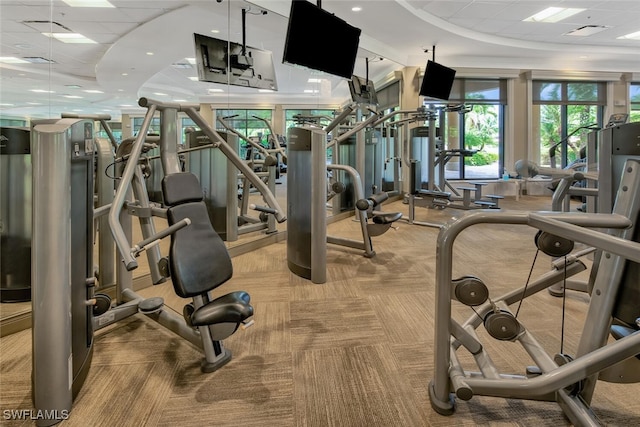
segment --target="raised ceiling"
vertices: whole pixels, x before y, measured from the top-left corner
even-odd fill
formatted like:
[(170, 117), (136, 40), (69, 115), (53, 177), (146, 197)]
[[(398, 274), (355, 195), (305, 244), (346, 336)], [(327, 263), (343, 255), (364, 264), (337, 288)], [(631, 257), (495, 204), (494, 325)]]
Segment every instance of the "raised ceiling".
[[(232, 105), (244, 104), (335, 105), (347, 100), (348, 90), (345, 80), (281, 63), (290, 1), (270, 0), (241, 1), (111, 0), (115, 8), (93, 8), (71, 7), (59, 0), (0, 0), (0, 57), (43, 58), (54, 63), (0, 64), (0, 113), (4, 117), (57, 117), (61, 112), (108, 113), (115, 117), (135, 110), (137, 99), (143, 96), (182, 102), (210, 102)], [(375, 81), (405, 66), (423, 66), (436, 45), (436, 60), (450, 67), (490, 68), (514, 70), (554, 70), (640, 72), (640, 41), (620, 37), (640, 30), (640, 2), (611, 0), (572, 1), (460, 0), (438, 1), (400, 0), (323, 0), (322, 7), (363, 30), (355, 73), (364, 76), (365, 58), (369, 58), (369, 76)], [(194, 58), (193, 32), (241, 43), (241, 11), (248, 8), (246, 35), (248, 45), (273, 52), (279, 91), (259, 94), (258, 90), (193, 81), (197, 70), (189, 68), (187, 58)], [(522, 22), (525, 18), (549, 6), (582, 8), (586, 10), (558, 23)], [(77, 32), (93, 40), (96, 44), (66, 44), (41, 34), (58, 30)], [(580, 27), (596, 28), (600, 31), (588, 36), (567, 35)], [(317, 53), (330, 59), (332, 46)], [(321, 82), (309, 83), (309, 77), (320, 78)], [(356, 6), (363, 8), (358, 13), (351, 10)]]

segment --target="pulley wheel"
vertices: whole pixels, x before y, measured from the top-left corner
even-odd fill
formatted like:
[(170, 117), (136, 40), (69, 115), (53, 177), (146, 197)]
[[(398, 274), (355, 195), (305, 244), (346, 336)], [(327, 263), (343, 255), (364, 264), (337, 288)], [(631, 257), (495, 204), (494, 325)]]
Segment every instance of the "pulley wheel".
[(536, 236), (535, 242), (538, 248), (539, 249), (546, 254), (553, 257), (561, 257), (569, 254), (574, 248), (574, 241), (545, 232), (539, 232)]
[(99, 316), (105, 313), (110, 309), (111, 305), (111, 298), (105, 294), (99, 293), (94, 295), (94, 299), (97, 301), (93, 307), (93, 316)]
[[(554, 361), (558, 366), (562, 366), (568, 363), (573, 361), (573, 357), (567, 354), (559, 353), (554, 356)], [(581, 392), (583, 388), (583, 381), (585, 380), (581, 380), (573, 384), (568, 385), (565, 389), (568, 393), (575, 396)]]
[(343, 182), (335, 182), (331, 184), (331, 188), (334, 193), (339, 194), (345, 191), (346, 187)]
[(454, 291), (456, 299), (462, 303), (469, 306), (478, 306), (486, 302), (489, 296), (488, 289), (481, 279), (473, 276), (465, 276), (453, 280), (452, 283), (455, 287)]
[(517, 337), (520, 331), (520, 325), (514, 315), (506, 311), (502, 310), (488, 313), (484, 320), (484, 325), (486, 330), (494, 339), (505, 341), (512, 341)]

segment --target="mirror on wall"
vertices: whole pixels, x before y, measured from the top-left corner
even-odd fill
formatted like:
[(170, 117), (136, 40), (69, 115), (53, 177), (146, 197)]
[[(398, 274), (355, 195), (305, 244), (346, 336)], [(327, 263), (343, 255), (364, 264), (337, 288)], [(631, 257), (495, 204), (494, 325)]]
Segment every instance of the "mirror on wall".
[[(241, 2), (195, 2), (170, 10), (156, 6), (137, 11), (137, 17), (126, 16), (134, 12), (118, 8), (103, 11), (104, 15), (122, 19), (120, 24), (111, 26), (100, 22), (100, 13), (72, 8), (53, 1), (46, 5), (30, 4), (24, 12), (42, 18), (50, 28), (60, 25), (79, 31), (97, 43), (71, 46), (41, 34), (44, 30), (29, 27), (30, 52), (16, 52), (16, 58), (33, 54), (52, 61), (35, 70), (32, 64), (3, 64), (3, 78), (11, 80), (10, 90), (3, 86), (3, 100), (15, 105), (4, 105), (0, 111), (3, 126), (21, 124), (28, 127), (30, 118), (61, 118), (61, 113), (111, 115), (110, 128), (118, 142), (135, 135), (145, 111), (136, 104), (140, 96), (176, 103), (200, 104), (203, 117), (218, 130), (226, 130), (217, 119), (222, 118), (232, 129), (243, 135), (238, 146), (239, 154), (248, 161), (255, 160), (256, 172), (265, 173), (252, 156), (264, 150), (274, 150), (278, 145), (286, 150), (287, 129), (303, 121), (302, 117), (315, 118), (321, 126), (327, 124), (351, 99), (349, 80), (298, 66), (282, 64), (288, 17)], [(199, 33), (240, 46), (244, 44), (257, 50), (271, 53), (276, 84), (267, 88), (250, 87), (226, 82), (213, 83), (199, 79), (194, 35)], [(377, 82), (401, 66), (360, 47), (353, 72)], [(233, 187), (238, 199), (238, 215), (243, 226), (252, 221), (262, 221), (259, 213), (251, 211), (243, 197), (256, 198), (255, 189), (247, 187), (240, 176)], [(284, 155), (279, 156), (273, 186), (280, 205), (286, 207), (286, 185), (287, 171)], [(0, 303), (0, 318), (4, 320), (28, 315), (31, 309), (30, 302)], [(186, 115), (179, 113), (176, 125), (181, 144), (186, 147), (190, 132), (199, 129)], [(239, 235), (237, 240), (228, 243), (229, 248), (272, 235), (262, 230)], [(99, 59), (87, 59), (88, 66), (74, 66), (68, 49), (74, 49), (75, 54)], [(5, 17), (15, 14), (16, 25), (27, 19), (4, 3), (1, 7)], [(107, 138), (108, 134), (104, 127), (96, 126), (96, 137)], [(87, 15), (86, 24), (73, 26), (77, 17)], [(252, 67), (240, 58), (235, 61), (249, 72)], [(15, 178), (2, 176), (3, 183), (10, 184)], [(285, 224), (275, 224), (278, 232), (286, 230)], [(96, 29), (108, 27), (108, 37)], [(159, 130), (159, 123), (152, 122), (153, 131)], [(10, 169), (3, 167), (3, 174)]]

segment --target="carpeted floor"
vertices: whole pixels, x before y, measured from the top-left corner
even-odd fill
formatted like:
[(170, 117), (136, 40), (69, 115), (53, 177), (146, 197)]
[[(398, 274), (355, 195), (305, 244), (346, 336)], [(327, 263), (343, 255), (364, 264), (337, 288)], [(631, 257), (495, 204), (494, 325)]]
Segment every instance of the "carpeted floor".
[[(140, 314), (96, 334), (93, 361), (89, 376), (63, 426), (314, 426), (364, 427), (489, 425), (494, 426), (563, 426), (569, 424), (557, 404), (484, 397), (459, 402), (454, 416), (440, 416), (431, 409), (426, 388), (433, 374), (434, 305), (434, 278), (437, 229), (399, 223), (399, 228), (374, 239), (375, 259), (364, 258), (357, 250), (331, 246), (328, 252), (328, 282), (319, 286), (292, 274), (286, 268), (286, 246), (283, 242), (234, 258), (234, 277), (216, 292), (221, 293), (242, 289), (251, 293), (256, 325), (229, 338), (224, 344), (235, 353), (232, 361), (216, 373), (204, 374), (199, 371), (200, 353), (195, 347)], [(464, 232), (455, 248), (454, 277), (472, 273), (485, 281), (493, 297), (524, 284), (535, 253), (534, 230), (519, 226), (483, 225)], [(31, 421), (11, 421), (2, 416), (5, 410), (30, 409), (31, 334), (28, 330), (0, 339), (0, 424), (8, 426), (32, 425)], [(593, 401), (593, 409), (609, 427), (640, 425), (639, 385), (598, 384)], [(562, 300), (542, 292), (524, 302), (519, 319), (553, 355), (559, 349)], [(478, 330), (495, 363), (507, 372), (522, 374), (531, 362), (517, 343), (495, 341)], [(567, 297), (565, 352), (575, 353), (588, 302), (587, 295), (570, 291)], [(143, 290), (144, 295), (163, 295), (167, 306), (180, 312), (185, 302), (174, 296), (170, 283)], [(505, 206), (514, 209), (549, 209), (550, 199), (526, 197), (517, 202), (506, 198)], [(416, 209), (417, 219), (440, 223), (461, 211)], [(329, 233), (358, 238), (358, 224), (349, 219), (331, 225)], [(539, 255), (533, 277), (549, 270), (549, 257)], [(455, 319), (465, 319), (473, 313), (468, 307), (454, 305)], [(407, 206), (397, 201), (384, 209), (406, 213)]]

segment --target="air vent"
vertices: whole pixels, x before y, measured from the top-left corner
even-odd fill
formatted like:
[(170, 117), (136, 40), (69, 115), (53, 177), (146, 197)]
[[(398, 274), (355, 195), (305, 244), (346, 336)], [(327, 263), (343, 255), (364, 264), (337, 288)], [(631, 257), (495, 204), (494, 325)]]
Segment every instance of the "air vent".
[(25, 57), (21, 59), (23, 59), (31, 63), (38, 64), (53, 64), (56, 62), (55, 61), (41, 57)]
[(578, 36), (583, 37), (590, 36), (605, 30), (609, 29), (611, 27), (600, 25), (587, 25), (575, 29), (563, 34), (569, 36)]
[(66, 26), (54, 21), (34, 20), (28, 20), (26, 21), (22, 21), (22, 23), (37, 31), (41, 33), (50, 32), (74, 32)]

